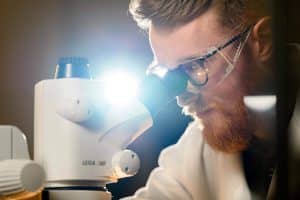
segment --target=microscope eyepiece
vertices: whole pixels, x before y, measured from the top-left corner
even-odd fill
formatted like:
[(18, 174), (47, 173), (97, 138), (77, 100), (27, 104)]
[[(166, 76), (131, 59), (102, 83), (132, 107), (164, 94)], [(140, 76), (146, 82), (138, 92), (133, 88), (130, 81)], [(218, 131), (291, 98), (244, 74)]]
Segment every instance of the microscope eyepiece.
[(59, 59), (58, 64), (56, 67), (55, 75), (55, 79), (68, 78), (76, 78), (91, 79), (91, 75), (89, 70), (89, 66), (88, 59), (80, 57), (64, 57)]
[(151, 74), (146, 77), (143, 82), (141, 86), (141, 93), (139, 98), (143, 104), (147, 107), (153, 118), (162, 108), (173, 100), (175, 100), (175, 97), (181, 94), (186, 90), (189, 77), (186, 73), (182, 73), (181, 69), (176, 69), (167, 73), (165, 77), (160, 78), (155, 75)]

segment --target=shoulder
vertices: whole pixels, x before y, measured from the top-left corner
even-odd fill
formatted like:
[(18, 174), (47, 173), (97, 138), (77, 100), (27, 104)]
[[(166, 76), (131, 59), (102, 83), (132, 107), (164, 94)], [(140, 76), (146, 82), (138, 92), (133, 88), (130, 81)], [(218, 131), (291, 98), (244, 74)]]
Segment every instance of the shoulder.
[(181, 145), (182, 143), (186, 143), (187, 141), (192, 140), (202, 141), (202, 134), (203, 128), (204, 128), (202, 123), (201, 120), (196, 120), (192, 122), (191, 122), (186, 129), (183, 135), (182, 135), (177, 143), (177, 145)]
[[(189, 143), (202, 143), (203, 140), (202, 135), (203, 125), (201, 121), (200, 120), (194, 121), (189, 124), (184, 132), (177, 142), (177, 143), (169, 147), (179, 147), (186, 146), (188, 142)], [(166, 148), (166, 149), (162, 151), (164, 151), (170, 148)]]
[(176, 161), (180, 160), (184, 161), (183, 160), (187, 159), (186, 155), (189, 155), (190, 158), (192, 154), (197, 154), (201, 153), (201, 148), (204, 144), (202, 136), (203, 125), (202, 125), (201, 121), (192, 121), (188, 126), (185, 131), (176, 144), (172, 145), (168, 147), (163, 150), (162, 151), (159, 158), (159, 165), (165, 165), (165, 163), (172, 163), (171, 159), (172, 160), (176, 160)]

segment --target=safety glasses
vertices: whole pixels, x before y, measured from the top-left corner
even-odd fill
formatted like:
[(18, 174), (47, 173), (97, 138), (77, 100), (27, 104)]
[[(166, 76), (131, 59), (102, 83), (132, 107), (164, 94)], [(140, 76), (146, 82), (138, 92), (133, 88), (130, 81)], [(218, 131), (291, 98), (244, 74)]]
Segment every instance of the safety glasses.
[[(250, 26), (242, 32), (234, 36), (225, 42), (218, 46), (215, 46), (208, 48), (207, 53), (194, 59), (185, 62), (178, 65), (175, 70), (185, 73), (189, 76), (189, 80), (193, 85), (202, 87), (208, 84), (211, 85), (216, 85), (222, 82), (230, 73), (234, 68), (236, 63), (251, 32), (253, 26)], [(147, 73), (154, 74), (160, 77), (162, 77), (169, 72), (168, 68), (164, 66), (155, 64), (148, 67)], [(226, 47), (227, 52), (223, 52)], [(230, 50), (229, 46), (233, 46)], [(231, 45), (236, 43), (238, 45)]]

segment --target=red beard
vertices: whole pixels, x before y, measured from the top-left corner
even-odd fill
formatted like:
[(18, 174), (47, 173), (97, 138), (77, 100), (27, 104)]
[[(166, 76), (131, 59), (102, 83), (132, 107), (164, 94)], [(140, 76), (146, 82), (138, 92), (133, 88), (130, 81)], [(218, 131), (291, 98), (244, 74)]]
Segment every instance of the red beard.
[(212, 147), (217, 150), (224, 152), (231, 153), (238, 152), (242, 151), (247, 148), (253, 132), (247, 112), (244, 104), (240, 103), (239, 105), (235, 105), (235, 109), (230, 109), (226, 108), (226, 105), (218, 106), (205, 114), (205, 117), (198, 116), (200, 117), (204, 125), (203, 136), (206, 142)]
[(250, 122), (246, 108), (243, 102), (243, 97), (237, 98), (227, 97), (232, 101), (226, 100), (219, 102), (215, 102), (213, 107), (205, 111), (199, 109), (205, 107), (206, 103), (203, 102), (203, 98), (200, 94), (190, 97), (195, 99), (192, 102), (185, 105), (184, 97), (178, 99), (178, 104), (184, 107), (183, 111), (187, 114), (191, 115), (196, 118), (200, 118), (203, 123), (204, 127), (203, 132), (203, 137), (208, 144), (213, 148), (220, 151), (229, 153), (238, 152), (242, 151), (247, 148), (253, 133), (253, 129), (254, 127)]

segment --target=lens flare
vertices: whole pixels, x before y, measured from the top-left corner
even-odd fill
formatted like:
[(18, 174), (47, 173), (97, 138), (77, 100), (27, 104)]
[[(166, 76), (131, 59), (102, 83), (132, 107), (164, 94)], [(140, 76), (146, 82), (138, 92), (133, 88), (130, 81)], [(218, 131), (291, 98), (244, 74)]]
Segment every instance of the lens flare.
[(132, 75), (126, 72), (118, 71), (116, 72), (110, 72), (105, 75), (103, 79), (104, 85), (104, 89), (103, 94), (106, 101), (110, 104), (112, 104), (116, 106), (122, 106), (130, 104), (137, 96), (138, 90), (138, 83), (136, 78)]

